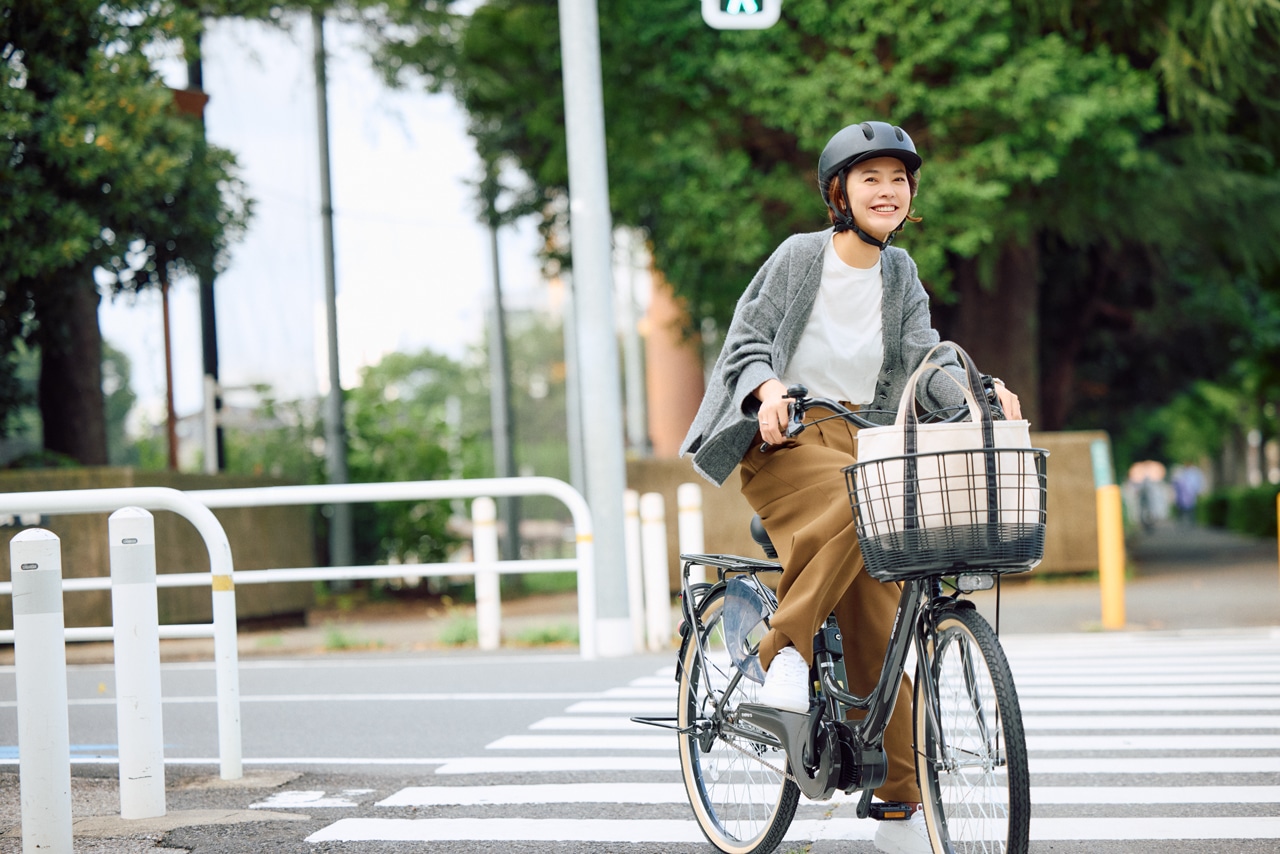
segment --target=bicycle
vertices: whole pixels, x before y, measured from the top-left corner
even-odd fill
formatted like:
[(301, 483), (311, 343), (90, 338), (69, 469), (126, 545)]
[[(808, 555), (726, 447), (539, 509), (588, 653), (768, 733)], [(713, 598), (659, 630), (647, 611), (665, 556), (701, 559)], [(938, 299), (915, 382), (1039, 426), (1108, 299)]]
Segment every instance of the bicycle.
[[(1046, 450), (1036, 449), (999, 450), (1000, 465), (1025, 468), (1038, 493), (1031, 542), (1003, 552), (984, 541), (979, 550), (917, 555), (913, 564), (876, 561), (865, 554), (866, 570), (880, 581), (902, 581), (902, 591), (882, 670), (875, 688), (863, 698), (846, 691), (839, 629), (832, 614), (815, 635), (809, 713), (786, 712), (752, 702), (764, 675), (755, 652), (778, 602), (760, 574), (782, 572), (777, 561), (721, 554), (682, 554), (680, 651), (677, 658), (678, 710), (674, 717), (634, 717), (635, 721), (677, 731), (682, 776), (696, 819), (708, 841), (725, 854), (768, 854), (781, 842), (792, 821), (802, 792), (809, 800), (829, 800), (837, 790), (861, 792), (856, 815), (897, 821), (909, 818), (914, 805), (872, 802), (872, 792), (888, 775), (883, 738), (911, 652), (915, 654), (914, 721), (916, 765), (930, 841), (935, 854), (982, 852), (1025, 854), (1028, 848), (1030, 808), (1028, 761), (1021, 715), (1012, 675), (995, 631), (963, 594), (994, 588), (1003, 573), (1031, 570), (1043, 555)], [(804, 412), (821, 406), (863, 428), (877, 424), (831, 400), (809, 397), (802, 386), (787, 391), (793, 402), (788, 437), (805, 429)], [(845, 470), (860, 540), (870, 497), (857, 494), (857, 463)], [(770, 559), (778, 557), (757, 515), (752, 521), (752, 536)], [(692, 566), (715, 567), (716, 582), (690, 583)], [(964, 418), (967, 408), (933, 415), (948, 421)], [(866, 712), (861, 721), (845, 720), (849, 709)]]

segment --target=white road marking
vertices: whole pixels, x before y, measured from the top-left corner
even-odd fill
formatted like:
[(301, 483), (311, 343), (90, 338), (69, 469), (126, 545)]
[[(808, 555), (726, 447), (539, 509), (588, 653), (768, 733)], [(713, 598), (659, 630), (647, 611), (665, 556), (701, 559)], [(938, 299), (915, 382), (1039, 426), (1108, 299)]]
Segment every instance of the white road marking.
[(677, 783), (576, 783), (520, 785), (408, 787), (379, 802), (377, 806), (398, 807), (462, 805), (605, 803), (627, 804), (687, 803), (688, 797), (684, 785)]
[(642, 730), (648, 732), (653, 730), (646, 725), (634, 722), (627, 717), (587, 716), (560, 716), (544, 718), (530, 725), (530, 730), (570, 730), (587, 731), (608, 730), (631, 731)]
[(353, 808), (359, 806), (358, 802), (351, 799), (357, 796), (371, 793), (373, 789), (348, 789), (341, 792), (339, 796), (327, 796), (325, 791), (290, 791), (274, 793), (265, 800), (251, 804), (249, 809), (270, 809), (289, 810), (319, 808)]
[(1173, 752), (1199, 750), (1255, 750), (1259, 751), (1280, 749), (1280, 735), (1225, 735), (1213, 733), (1198, 733), (1193, 735), (1095, 735), (1061, 736), (1029, 735), (1026, 739), (1028, 749), (1031, 753), (1056, 751), (1067, 752), (1110, 751), (1162, 751)]
[(511, 735), (500, 738), (485, 747), (490, 750), (649, 750), (675, 753), (678, 749), (678, 743), (673, 733), (654, 735)]
[[(1041, 686), (1017, 684), (1019, 697), (1048, 698), (1174, 698), (1195, 697), (1216, 699), (1237, 697), (1244, 698), (1280, 696), (1280, 685), (1242, 682), (1237, 684), (1190, 685), (1166, 685), (1162, 684), (1142, 685), (1105, 685), (1083, 684), (1064, 686)], [(1018, 671), (1014, 670), (1015, 682), (1018, 682)]]
[[(447, 841), (564, 841), (618, 843), (705, 843), (705, 837), (694, 820), (504, 819), (353, 819), (341, 820), (307, 837), (307, 842), (410, 841), (434, 842)], [(876, 828), (873, 819), (794, 820), (784, 839), (797, 842), (827, 840), (871, 840)]]
[(1085, 775), (1108, 774), (1166, 774), (1181, 777), (1194, 774), (1280, 774), (1280, 756), (1248, 757), (1143, 757), (1101, 758), (1039, 758), (1032, 756), (1029, 762), (1030, 774), (1066, 774)]
[[(408, 819), (349, 818), (338, 821), (306, 838), (308, 842), (413, 841), (426, 842), (455, 841), (566, 841), (612, 843), (692, 843), (706, 841), (694, 820), (597, 820), (492, 818)], [(1280, 839), (1280, 817), (1139, 817), (1105, 818), (1072, 817), (1031, 819), (1031, 839), (1037, 841), (1094, 840)], [(873, 820), (837, 819), (794, 821), (785, 839), (792, 842), (835, 840), (868, 840), (874, 835), (876, 824)]]
[[(407, 787), (378, 802), (378, 806), (399, 807), (606, 803), (613, 804), (683, 804), (688, 802), (687, 792), (681, 783), (629, 783), (509, 784), (486, 786), (437, 786)], [(1065, 787), (1033, 786), (1031, 791), (1032, 804), (1139, 804), (1252, 803), (1267, 804), (1280, 802), (1280, 786), (1228, 786), (1108, 787), (1087, 786)], [(829, 803), (855, 803), (860, 795), (837, 792)]]
[(679, 760), (672, 750), (672, 755), (664, 757), (608, 756), (551, 757), (472, 757), (450, 760), (441, 765), (435, 772), (440, 775), (542, 773), (596, 771), (652, 771), (679, 772)]
[[(1062, 715), (1028, 714), (1025, 705), (1023, 721), (1025, 731), (1076, 730), (1135, 730), (1139, 731), (1227, 729), (1272, 730), (1280, 729), (1280, 715)], [(652, 732), (646, 725), (634, 722), (627, 716), (581, 716), (556, 716), (544, 718), (530, 725), (529, 730), (600, 731), (635, 731), (639, 729)], [(674, 714), (674, 704), (670, 711)]]
[(1175, 710), (1179, 712), (1280, 712), (1280, 696), (1276, 697), (1151, 697), (1025, 697), (1020, 692), (1019, 699), (1020, 707), (1024, 713), (1066, 712), (1159, 712)]
[[(1032, 734), (1027, 737), (1027, 749), (1032, 752), (1147, 751), (1240, 750), (1280, 750), (1280, 735), (1225, 735), (1213, 733), (1190, 736), (1174, 735), (1073, 735), (1053, 736)], [(521, 734), (504, 736), (487, 745), (487, 750), (546, 750), (550, 751), (609, 750), (676, 751), (679, 743), (672, 733), (650, 735), (561, 735)]]

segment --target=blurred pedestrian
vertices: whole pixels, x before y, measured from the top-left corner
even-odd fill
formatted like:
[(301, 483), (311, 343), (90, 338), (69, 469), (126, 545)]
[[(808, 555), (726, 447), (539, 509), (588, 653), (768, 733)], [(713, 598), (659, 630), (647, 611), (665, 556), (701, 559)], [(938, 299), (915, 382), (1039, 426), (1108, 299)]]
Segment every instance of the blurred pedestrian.
[(1195, 511), (1199, 496), (1203, 493), (1205, 484), (1203, 473), (1195, 464), (1185, 464), (1175, 467), (1172, 478), (1175, 498), (1179, 521), (1183, 524), (1194, 524)]

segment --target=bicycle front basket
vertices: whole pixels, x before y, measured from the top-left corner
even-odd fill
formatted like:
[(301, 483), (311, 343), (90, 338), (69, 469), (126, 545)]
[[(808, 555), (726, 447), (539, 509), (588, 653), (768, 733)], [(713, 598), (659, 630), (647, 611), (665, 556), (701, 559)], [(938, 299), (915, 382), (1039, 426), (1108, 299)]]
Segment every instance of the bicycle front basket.
[(879, 581), (896, 581), (970, 571), (1005, 573), (1029, 571), (1043, 559), (1046, 512), (1045, 450), (1033, 448), (998, 448), (913, 454), (854, 464), (844, 469), (859, 540), (868, 573)]

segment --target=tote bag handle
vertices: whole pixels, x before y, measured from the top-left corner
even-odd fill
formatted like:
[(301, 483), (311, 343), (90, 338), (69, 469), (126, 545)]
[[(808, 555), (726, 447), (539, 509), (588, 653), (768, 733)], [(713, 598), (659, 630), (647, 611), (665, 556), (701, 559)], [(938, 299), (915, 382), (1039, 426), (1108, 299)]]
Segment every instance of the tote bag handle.
[[(961, 388), (972, 419), (979, 421), (985, 460), (988, 511), (993, 519), (998, 511), (998, 498), (994, 432), (994, 415), (985, 394), (976, 391), (982, 387), (981, 377), (971, 357), (956, 342), (944, 341), (932, 347), (906, 382), (894, 423), (903, 429), (904, 451), (904, 529), (909, 530), (917, 529), (918, 483), (918, 418), (915, 411), (915, 390), (921, 376), (931, 370), (937, 370)], [(942, 347), (952, 347), (965, 370), (966, 382), (962, 383), (942, 367), (931, 360)]]

